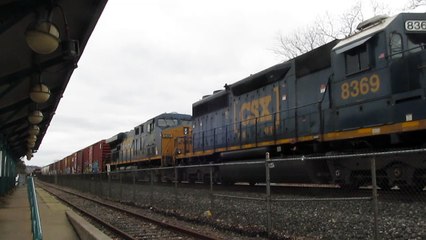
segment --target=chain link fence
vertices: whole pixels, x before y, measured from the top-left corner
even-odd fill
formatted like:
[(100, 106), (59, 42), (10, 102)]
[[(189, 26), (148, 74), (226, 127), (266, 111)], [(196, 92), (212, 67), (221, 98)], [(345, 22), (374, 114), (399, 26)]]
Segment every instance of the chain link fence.
[[(55, 176), (40, 176), (41, 180), (122, 202), (126, 202), (177, 216), (183, 219), (208, 223), (222, 229), (243, 232), (251, 236), (267, 236), (278, 239), (426, 239), (426, 204), (425, 177), (426, 161), (424, 157), (426, 149), (413, 150), (373, 153), (318, 156), (303, 156), (281, 159), (270, 159), (268, 154), (264, 160), (228, 163), (131, 170), (98, 174)], [(286, 166), (316, 166), (321, 169), (319, 162), (326, 163), (330, 170), (330, 176), (336, 184), (314, 184), (306, 183), (280, 184), (274, 182)], [(237, 172), (229, 179), (223, 179), (222, 184), (217, 184), (216, 171), (227, 172), (247, 166), (251, 169), (263, 169), (256, 181), (238, 182), (231, 186), (224, 183), (234, 183), (234, 179), (243, 178), (249, 173)], [(197, 177), (204, 182), (186, 182), (180, 181), (182, 174), (188, 171), (202, 175)], [(311, 178), (322, 179), (323, 176), (314, 176), (308, 170), (305, 174)], [(259, 176), (265, 180), (259, 182)], [(390, 159), (393, 163), (387, 165)]]

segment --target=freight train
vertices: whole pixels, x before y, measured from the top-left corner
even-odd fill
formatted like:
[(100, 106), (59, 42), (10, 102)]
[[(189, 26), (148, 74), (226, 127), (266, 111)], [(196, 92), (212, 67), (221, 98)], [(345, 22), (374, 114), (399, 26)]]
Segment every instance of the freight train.
[[(272, 158), (300, 155), (329, 155), (348, 152), (362, 152), (383, 149), (424, 147), (426, 128), (426, 17), (424, 13), (402, 13), (392, 17), (378, 16), (361, 23), (356, 34), (341, 40), (333, 41), (295, 58), (264, 70), (214, 92), (192, 105), (192, 116), (173, 113), (160, 115), (125, 133), (121, 133), (103, 142), (111, 148), (110, 159), (101, 161), (115, 170), (128, 167), (141, 168), (156, 166), (167, 166), (226, 162), (264, 158), (266, 152), (270, 153)], [(343, 186), (359, 186), (369, 178), (369, 159), (359, 157), (309, 161), (291, 161), (277, 163), (270, 176), (274, 182), (306, 182), (337, 183)], [(420, 154), (414, 154), (409, 156), (377, 157), (378, 183), (383, 189), (394, 185), (424, 188), (426, 181), (426, 157)], [(239, 165), (214, 168), (214, 180), (223, 183), (242, 181), (253, 183), (264, 181), (264, 170), (262, 166)], [(180, 169), (179, 180), (200, 181), (206, 178), (208, 171), (188, 169)]]
[(41, 174), (45, 175), (68, 174), (78, 174), (99, 173), (105, 171), (105, 164), (109, 161), (110, 157), (110, 149), (109, 144), (107, 144), (105, 140), (101, 140), (74, 153), (64, 158), (49, 165), (45, 166), (41, 168)]

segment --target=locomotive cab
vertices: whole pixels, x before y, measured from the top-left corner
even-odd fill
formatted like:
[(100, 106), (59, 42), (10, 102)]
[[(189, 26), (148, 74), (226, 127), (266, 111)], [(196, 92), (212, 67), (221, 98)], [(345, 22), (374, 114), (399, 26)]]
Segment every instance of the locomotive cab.
[[(360, 32), (339, 42), (332, 50), (332, 65), (334, 74), (332, 84), (331, 120), (332, 125), (327, 125), (329, 131), (343, 131), (363, 127), (380, 126), (426, 119), (426, 111), (416, 106), (424, 104), (426, 83), (425, 75), (426, 57), (425, 47), (426, 41), (426, 18), (423, 14), (403, 13), (393, 17), (379, 17), (360, 24)], [(374, 134), (381, 135), (382, 131), (378, 128)], [(425, 128), (422, 122), (418, 122), (421, 129)], [(399, 144), (397, 136), (392, 141)], [(420, 129), (403, 129), (408, 131), (419, 130)], [(355, 135), (352, 137), (363, 137)]]
[[(330, 107), (330, 121), (326, 126), (326, 132), (346, 132), (345, 139), (354, 139), (350, 142), (354, 147), (356, 141), (364, 141), (368, 147), (376, 149), (384, 148), (391, 145), (401, 147), (424, 146), (425, 142), (423, 135), (426, 129), (426, 78), (425, 74), (426, 66), (426, 17), (424, 13), (402, 13), (392, 17), (380, 16), (359, 24), (359, 32), (341, 41), (332, 50), (332, 66), (334, 74), (332, 82), (332, 99)], [(417, 183), (420, 187), (424, 185), (424, 170), (426, 166), (420, 158), (410, 160), (397, 158), (393, 160), (385, 159), (378, 159), (377, 163), (384, 185), (410, 185)], [(330, 164), (331, 173), (336, 172), (348, 172), (343, 181), (349, 181), (350, 175), (368, 168), (369, 160), (353, 160), (347, 161), (341, 161), (337, 164)], [(394, 172), (400, 172), (413, 173), (403, 176), (395, 176)], [(398, 171), (393, 171), (397, 165)]]
[(131, 130), (125, 133), (122, 133), (108, 140), (113, 150), (112, 153), (111, 166), (116, 167), (120, 165), (124, 167), (131, 166), (145, 166), (143, 165), (157, 166), (161, 165), (162, 149), (162, 130), (183, 125), (191, 125), (191, 115), (172, 113), (163, 113), (135, 127)]

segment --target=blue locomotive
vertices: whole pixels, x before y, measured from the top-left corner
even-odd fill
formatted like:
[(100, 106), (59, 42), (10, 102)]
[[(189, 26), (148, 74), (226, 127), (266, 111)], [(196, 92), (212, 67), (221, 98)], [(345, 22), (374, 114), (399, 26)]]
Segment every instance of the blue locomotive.
[[(266, 151), (275, 156), (285, 156), (297, 154), (332, 154), (341, 152), (370, 151), (392, 147), (423, 147), (425, 142), (424, 136), (426, 127), (426, 50), (426, 15), (418, 13), (402, 13), (393, 17), (378, 16), (361, 23), (356, 34), (342, 40), (336, 40), (286, 62), (274, 66), (233, 84), (225, 85), (224, 89), (193, 104), (193, 155), (204, 155), (206, 161), (233, 160), (263, 157)], [(369, 175), (364, 173), (370, 168), (368, 159), (355, 158), (314, 161), (281, 163), (272, 178), (278, 181), (334, 182), (343, 185), (359, 186)], [(412, 156), (410, 161), (396, 157), (392, 159), (377, 159), (380, 186), (386, 188), (392, 185), (415, 185), (422, 188), (425, 184), (426, 164), (423, 156)], [(222, 169), (222, 178), (230, 182), (241, 181), (255, 182), (264, 180), (261, 170), (234, 168)]]

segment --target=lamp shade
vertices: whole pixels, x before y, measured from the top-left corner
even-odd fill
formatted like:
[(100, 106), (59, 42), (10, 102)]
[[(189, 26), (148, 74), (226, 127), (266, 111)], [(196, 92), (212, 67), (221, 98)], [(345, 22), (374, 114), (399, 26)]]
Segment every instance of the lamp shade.
[(31, 90), (30, 93), (30, 98), (36, 103), (43, 103), (47, 101), (50, 97), (50, 92), (49, 88), (46, 85), (39, 83), (35, 85), (34, 85)]
[(27, 29), (25, 33), (26, 41), (28, 45), (31, 49), (37, 53), (42, 54), (49, 54), (53, 52), (58, 48), (60, 40), (59, 37), (59, 32), (56, 26), (50, 22), (46, 21), (41, 21), (31, 26)]
[(31, 135), (38, 135), (40, 131), (40, 128), (36, 125), (31, 125), (29, 128), (28, 134), (29, 133)]
[(39, 124), (43, 119), (43, 115), (41, 111), (36, 110), (32, 112), (28, 117), (29, 122), (32, 124)]
[(35, 146), (35, 142), (27, 142), (27, 147), (29, 148), (33, 148)]
[(34, 142), (34, 144), (37, 140), (37, 136), (33, 135), (29, 135), (27, 138), (27, 142)]

